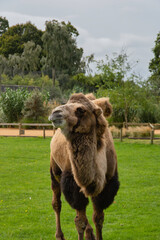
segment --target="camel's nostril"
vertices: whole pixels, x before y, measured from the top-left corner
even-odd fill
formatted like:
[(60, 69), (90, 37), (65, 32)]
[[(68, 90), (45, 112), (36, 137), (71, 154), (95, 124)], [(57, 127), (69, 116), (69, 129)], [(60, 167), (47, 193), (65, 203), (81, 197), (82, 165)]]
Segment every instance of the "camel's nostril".
[(56, 110), (54, 111), (53, 111), (51, 115), (49, 117), (49, 121), (51, 121), (54, 127), (54, 128), (58, 129), (56, 128), (63, 128), (63, 127), (65, 124), (64, 115), (63, 117), (63, 112), (60, 110)]
[(49, 118), (49, 121), (56, 122), (58, 120), (62, 120), (63, 118), (62, 111), (58, 111), (60, 110), (54, 112), (49, 116), (48, 120)]

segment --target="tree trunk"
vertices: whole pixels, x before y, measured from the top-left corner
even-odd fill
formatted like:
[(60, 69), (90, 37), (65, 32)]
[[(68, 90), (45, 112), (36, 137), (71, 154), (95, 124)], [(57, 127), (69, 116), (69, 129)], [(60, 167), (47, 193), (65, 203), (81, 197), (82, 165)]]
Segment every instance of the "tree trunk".
[(125, 97), (125, 110), (124, 114), (125, 120), (126, 129), (128, 129), (128, 107), (127, 102)]
[(127, 113), (127, 109), (125, 109), (125, 121), (126, 129), (128, 129), (128, 120)]
[(52, 77), (53, 85), (53, 89), (55, 86), (55, 68), (53, 66), (52, 71)]

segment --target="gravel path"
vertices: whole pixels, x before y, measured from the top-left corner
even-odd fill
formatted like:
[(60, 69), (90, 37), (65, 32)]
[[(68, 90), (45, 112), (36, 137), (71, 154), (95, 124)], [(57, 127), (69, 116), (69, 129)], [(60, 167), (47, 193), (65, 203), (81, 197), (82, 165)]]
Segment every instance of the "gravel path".
[[(19, 129), (11, 128), (0, 128), (0, 136), (19, 136)], [(34, 137), (43, 136), (43, 129), (41, 130), (37, 130), (33, 129), (35, 130), (26, 130), (25, 129), (24, 134), (20, 135), (23, 136), (32, 136)], [(52, 137), (54, 133), (54, 131), (52, 130), (45, 130), (45, 136), (48, 137)], [(155, 130), (155, 134), (160, 134), (160, 130)]]
[[(0, 136), (19, 136), (19, 129), (7, 128), (0, 128)], [(43, 136), (43, 129), (41, 130), (30, 130), (26, 129), (28, 130), (24, 130), (24, 134), (21, 134), (21, 136), (32, 136), (34, 137)], [(52, 137), (54, 133), (54, 131), (52, 130), (45, 130), (45, 136), (48, 137)]]

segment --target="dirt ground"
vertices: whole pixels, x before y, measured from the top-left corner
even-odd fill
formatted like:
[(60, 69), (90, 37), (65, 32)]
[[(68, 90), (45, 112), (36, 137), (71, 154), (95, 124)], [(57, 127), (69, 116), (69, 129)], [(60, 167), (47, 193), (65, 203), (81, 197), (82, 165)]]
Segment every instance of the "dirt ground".
[[(0, 136), (19, 136), (19, 131), (19, 129), (11, 128), (0, 128)], [(26, 129), (28, 130), (24, 130), (24, 133), (20, 135), (21, 136), (30, 137), (28, 136), (37, 137), (42, 136), (43, 138), (43, 129), (39, 130), (30, 130)], [(54, 131), (52, 130), (45, 130), (45, 136), (48, 137), (52, 137), (54, 133)]]
[[(0, 128), (0, 136), (19, 136), (19, 129), (11, 128)], [(31, 137), (29, 136), (36, 137), (42, 136), (43, 138), (43, 129), (41, 130), (37, 130), (33, 129), (35, 130), (24, 130), (24, 134), (20, 134), (22, 135), (20, 136)], [(45, 130), (45, 136), (48, 137), (52, 137), (54, 133), (54, 130)], [(155, 134), (160, 134), (160, 130), (155, 130)]]
[(155, 130), (155, 134), (156, 134), (160, 135), (160, 130)]

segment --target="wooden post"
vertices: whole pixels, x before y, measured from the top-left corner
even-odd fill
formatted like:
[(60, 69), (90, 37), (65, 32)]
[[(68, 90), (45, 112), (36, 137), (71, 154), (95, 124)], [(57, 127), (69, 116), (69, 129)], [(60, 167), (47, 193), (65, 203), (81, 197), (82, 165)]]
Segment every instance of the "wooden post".
[(43, 137), (45, 140), (45, 127), (43, 127)]
[(154, 136), (154, 130), (152, 128), (151, 132), (150, 141), (151, 139), (151, 144), (153, 144)]
[(120, 141), (122, 142), (123, 139), (121, 138), (123, 137), (122, 134), (122, 128), (120, 128)]
[(21, 134), (21, 128), (22, 124), (20, 122), (19, 124), (19, 137)]

